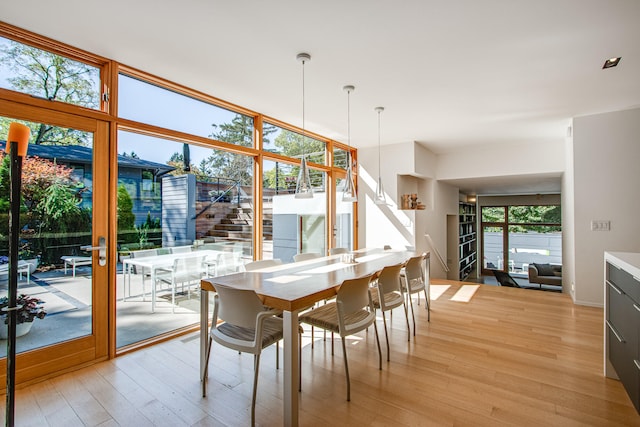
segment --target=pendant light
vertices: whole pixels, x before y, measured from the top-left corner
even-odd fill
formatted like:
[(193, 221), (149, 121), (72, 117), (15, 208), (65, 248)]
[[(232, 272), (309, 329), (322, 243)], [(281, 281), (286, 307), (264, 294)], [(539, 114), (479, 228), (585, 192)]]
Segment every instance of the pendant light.
[(305, 148), (306, 144), (305, 121), (305, 81), (304, 66), (306, 62), (310, 61), (311, 57), (308, 53), (299, 53), (296, 59), (302, 63), (302, 154), (300, 168), (297, 180), (295, 194), (295, 198), (312, 198), (313, 194), (308, 167), (307, 168)]
[(380, 156), (381, 158), (380, 149), (380, 116), (382, 111), (384, 111), (384, 107), (376, 107), (375, 110), (378, 114), (378, 179), (375, 194), (374, 203), (380, 205), (385, 205), (387, 204), (381, 177)]
[(350, 137), (350, 93), (356, 89), (353, 85), (347, 85), (342, 88), (347, 92), (347, 97), (348, 101), (347, 103), (348, 141), (347, 164), (346, 185), (343, 194), (342, 202), (357, 202), (357, 195), (353, 177), (352, 166), (351, 154)]

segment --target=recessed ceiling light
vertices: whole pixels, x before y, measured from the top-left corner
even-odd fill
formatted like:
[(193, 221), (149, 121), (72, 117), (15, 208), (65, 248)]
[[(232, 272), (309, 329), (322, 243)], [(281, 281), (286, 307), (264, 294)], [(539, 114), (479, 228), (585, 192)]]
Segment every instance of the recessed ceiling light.
[(603, 69), (611, 68), (617, 66), (621, 59), (621, 57), (614, 57), (608, 59), (604, 62)]

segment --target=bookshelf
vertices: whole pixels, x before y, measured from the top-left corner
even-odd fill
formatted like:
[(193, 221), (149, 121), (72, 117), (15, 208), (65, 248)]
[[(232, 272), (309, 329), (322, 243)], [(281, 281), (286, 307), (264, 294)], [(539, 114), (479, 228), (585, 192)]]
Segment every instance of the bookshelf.
[(477, 234), (476, 207), (475, 203), (464, 202), (460, 202), (458, 216), (452, 215), (448, 216), (448, 261), (450, 269), (448, 276), (449, 279), (463, 281), (467, 279), (472, 272), (476, 269), (477, 263)]

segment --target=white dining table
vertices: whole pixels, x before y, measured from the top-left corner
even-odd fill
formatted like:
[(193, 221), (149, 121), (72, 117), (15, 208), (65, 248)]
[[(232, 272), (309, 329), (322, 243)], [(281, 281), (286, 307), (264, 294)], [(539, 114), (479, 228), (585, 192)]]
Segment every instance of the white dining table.
[[(172, 254), (167, 254), (136, 258), (130, 258), (122, 260), (123, 268), (123, 272), (125, 276), (123, 282), (123, 301), (126, 301), (126, 291), (124, 287), (128, 285), (130, 293), (131, 268), (134, 266), (139, 267), (144, 271), (148, 271), (150, 275), (151, 287), (151, 311), (155, 313), (156, 297), (156, 290), (155, 283), (158, 270), (165, 270), (173, 267), (175, 259), (183, 259), (193, 257), (200, 257), (204, 256), (213, 263), (219, 254), (223, 253), (223, 251), (215, 250), (195, 250), (195, 251)], [(143, 301), (145, 301), (146, 295), (143, 282)]]
[(380, 271), (386, 266), (393, 265), (407, 261), (415, 252), (374, 249), (354, 251), (355, 263), (343, 263), (341, 255), (337, 255), (271, 267), (249, 272), (236, 273), (223, 276), (201, 279), (200, 368), (200, 377), (203, 378), (208, 347), (209, 309), (209, 292), (215, 292), (216, 284), (234, 288), (254, 290), (265, 306), (283, 310), (284, 335), (283, 339), (284, 349), (284, 366), (283, 421), (285, 426), (298, 426), (299, 412), (298, 379), (300, 374), (298, 364), (298, 315), (299, 311), (318, 302), (335, 296), (341, 284), (346, 280), (361, 277)]

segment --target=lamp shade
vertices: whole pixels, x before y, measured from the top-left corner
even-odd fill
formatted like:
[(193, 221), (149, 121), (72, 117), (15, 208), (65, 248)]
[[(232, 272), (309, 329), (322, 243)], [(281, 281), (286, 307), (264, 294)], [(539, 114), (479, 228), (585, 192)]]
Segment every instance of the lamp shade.
[(309, 171), (306, 160), (304, 155), (301, 160), (300, 170), (299, 171), (295, 193), (295, 198), (300, 199), (313, 198), (313, 192), (311, 184)]
[(6, 151), (8, 154), (10, 152), (11, 142), (16, 142), (17, 144), (18, 156), (22, 157), (26, 156), (30, 134), (30, 128), (23, 124), (16, 122), (11, 122), (9, 128), (9, 130), (7, 138)]

